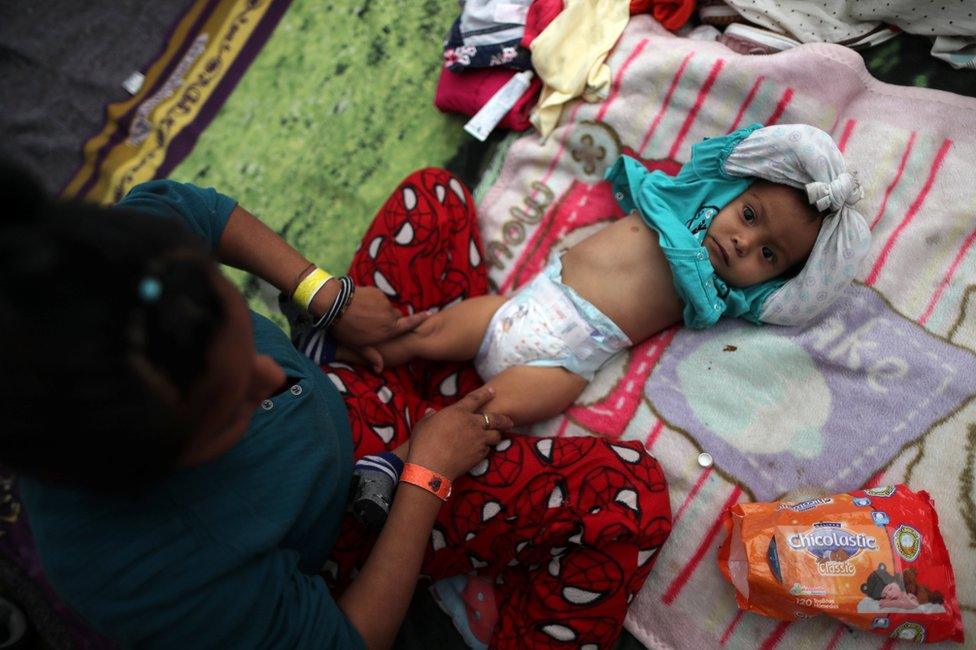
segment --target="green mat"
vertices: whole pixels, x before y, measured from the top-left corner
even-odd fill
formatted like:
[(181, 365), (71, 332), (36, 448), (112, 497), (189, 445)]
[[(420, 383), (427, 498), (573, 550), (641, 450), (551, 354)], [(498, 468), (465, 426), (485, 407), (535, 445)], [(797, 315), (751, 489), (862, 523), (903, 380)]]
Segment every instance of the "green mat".
[[(193, 152), (170, 174), (170, 178), (213, 187), (234, 198), (278, 232), (307, 257), (334, 273), (344, 272), (365, 229), (388, 194), (407, 173), (425, 166), (443, 166), (467, 139), (461, 117), (443, 115), (432, 106), (440, 66), (443, 37), (459, 11), (456, 3), (431, 0), (390, 3), (349, 0), (324, 3), (311, 0), (296, 0), (222, 109), (199, 139)], [(255, 310), (268, 315), (274, 312), (272, 294), (243, 273), (231, 272)]]

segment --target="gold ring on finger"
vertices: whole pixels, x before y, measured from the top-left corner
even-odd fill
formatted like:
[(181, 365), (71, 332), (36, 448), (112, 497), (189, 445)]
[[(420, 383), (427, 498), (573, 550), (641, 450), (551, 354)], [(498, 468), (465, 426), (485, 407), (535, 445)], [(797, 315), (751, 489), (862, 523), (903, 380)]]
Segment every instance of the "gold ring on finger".
[(484, 421), (485, 429), (491, 429), (491, 424), (489, 416), (487, 413), (482, 413)]

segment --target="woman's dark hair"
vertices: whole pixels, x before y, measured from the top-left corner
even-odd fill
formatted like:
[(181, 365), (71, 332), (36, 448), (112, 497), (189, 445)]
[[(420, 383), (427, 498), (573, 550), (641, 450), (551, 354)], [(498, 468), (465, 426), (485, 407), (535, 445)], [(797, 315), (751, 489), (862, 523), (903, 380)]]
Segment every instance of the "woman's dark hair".
[(17, 470), (49, 480), (123, 494), (144, 487), (173, 467), (195, 425), (166, 395), (184, 397), (207, 370), (208, 351), (224, 321), (223, 303), (213, 283), (214, 263), (205, 248), (177, 219), (146, 215), (121, 209), (47, 200), (33, 179), (0, 163), (0, 369), (0, 401), (4, 423), (0, 428), (0, 462)]

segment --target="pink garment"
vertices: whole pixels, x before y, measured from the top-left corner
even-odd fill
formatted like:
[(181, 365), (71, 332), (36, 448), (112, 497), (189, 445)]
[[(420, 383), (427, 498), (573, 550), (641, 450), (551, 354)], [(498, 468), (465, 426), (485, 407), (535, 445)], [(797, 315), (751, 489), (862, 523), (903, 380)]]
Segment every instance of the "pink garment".
[(529, 48), (531, 43), (564, 8), (563, 0), (534, 0), (530, 6), (527, 13), (523, 37), (521, 43), (523, 47)]
[[(472, 116), (515, 74), (515, 70), (499, 68), (486, 68), (472, 69), (461, 72), (454, 72), (446, 68), (442, 68), (435, 96), (435, 107), (444, 112), (452, 112)], [(541, 80), (536, 76), (532, 80), (529, 87), (499, 123), (499, 127), (520, 131), (530, 128), (529, 114), (537, 101), (542, 85)]]

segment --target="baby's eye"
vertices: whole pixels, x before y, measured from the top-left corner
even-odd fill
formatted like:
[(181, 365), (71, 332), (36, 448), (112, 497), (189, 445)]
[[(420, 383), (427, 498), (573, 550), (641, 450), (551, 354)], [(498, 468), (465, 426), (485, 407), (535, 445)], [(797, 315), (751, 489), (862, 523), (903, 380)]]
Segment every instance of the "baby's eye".
[(776, 258), (775, 254), (771, 248), (764, 246), (762, 249), (762, 254), (765, 260), (771, 263), (775, 263)]
[(751, 207), (745, 205), (743, 212), (743, 216), (747, 223), (752, 223), (756, 217), (755, 213)]

